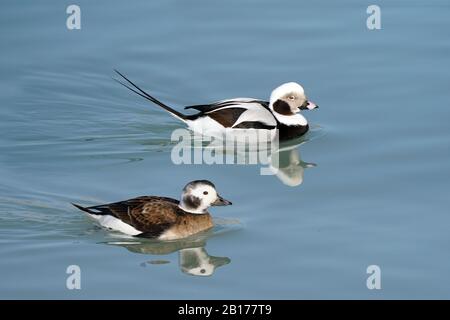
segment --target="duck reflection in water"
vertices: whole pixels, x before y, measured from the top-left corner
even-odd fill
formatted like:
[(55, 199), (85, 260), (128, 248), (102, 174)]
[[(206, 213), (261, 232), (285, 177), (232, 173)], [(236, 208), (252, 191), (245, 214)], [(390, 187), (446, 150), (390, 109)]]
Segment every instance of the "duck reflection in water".
[[(304, 179), (304, 169), (316, 167), (316, 164), (303, 161), (300, 155), (300, 146), (308, 141), (305, 137), (291, 141), (263, 148), (259, 145), (256, 146), (252, 145), (239, 146), (239, 144), (224, 144), (222, 140), (213, 140), (208, 144), (201, 144), (186, 146), (200, 149), (205, 153), (214, 154), (215, 159), (225, 159), (217, 164), (260, 165), (260, 174), (265, 175), (274, 175), (284, 184), (291, 187), (295, 187), (301, 185)], [(229, 161), (230, 157), (233, 160)]]
[[(165, 241), (149, 240), (145, 239), (137, 241), (133, 239), (126, 241), (108, 242), (105, 244), (124, 247), (131, 252), (141, 254), (163, 256), (168, 255), (174, 252), (178, 252), (178, 261), (180, 270), (186, 274), (196, 276), (211, 276), (216, 270), (219, 267), (229, 264), (232, 261), (227, 257), (221, 257), (211, 256), (206, 250), (206, 235), (195, 236), (196, 239), (189, 239), (169, 241)], [(151, 259), (140, 264), (144, 267), (148, 265), (168, 263), (168, 260), (159, 259), (155, 260)]]
[(304, 170), (308, 168), (312, 168), (318, 166), (314, 163), (308, 163), (301, 160), (299, 147), (300, 144), (288, 145), (281, 146), (278, 150), (271, 154), (270, 168), (275, 175), (286, 185), (291, 187), (295, 187), (301, 185), (304, 179)]

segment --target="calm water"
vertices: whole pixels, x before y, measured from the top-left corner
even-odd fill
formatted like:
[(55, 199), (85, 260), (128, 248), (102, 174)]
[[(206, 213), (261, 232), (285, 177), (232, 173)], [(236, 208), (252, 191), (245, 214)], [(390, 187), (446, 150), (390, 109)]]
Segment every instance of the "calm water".
[[(449, 208), (450, 150), (450, 60), (450, 6), (447, 1), (376, 1), (382, 10), (382, 31), (369, 31), (366, 27), (366, 8), (372, 1), (246, 1), (193, 1), (135, 2), (78, 0), (82, 14), (82, 30), (69, 31), (66, 27), (66, 1), (2, 1), (0, 13), (0, 178), (0, 298), (193, 298), (450, 298), (450, 213)], [(167, 103), (177, 107), (235, 96), (267, 97), (272, 89), (284, 81), (300, 81), (320, 110), (304, 113), (314, 127), (301, 145), (283, 154), (293, 178), (259, 175), (259, 165), (174, 165), (171, 161), (171, 131), (184, 125), (112, 81), (113, 68), (117, 68)], [(97, 228), (69, 202), (86, 204), (115, 201), (149, 193), (177, 197), (186, 181), (200, 178), (213, 180), (222, 194), (235, 205), (211, 210), (219, 225), (211, 232), (183, 241), (162, 244), (152, 241), (137, 241)], [(66, 267), (78, 264), (82, 273), (82, 290), (66, 290)], [(366, 289), (366, 267), (379, 264), (382, 272), (382, 290)], [(194, 276), (203, 268), (209, 277)]]

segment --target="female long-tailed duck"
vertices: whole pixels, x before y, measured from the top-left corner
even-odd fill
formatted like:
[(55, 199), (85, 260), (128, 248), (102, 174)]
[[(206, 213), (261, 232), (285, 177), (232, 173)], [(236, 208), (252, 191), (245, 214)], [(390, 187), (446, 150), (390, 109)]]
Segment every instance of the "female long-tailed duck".
[(226, 200), (219, 196), (214, 185), (210, 181), (204, 180), (197, 180), (189, 183), (184, 187), (181, 197), (181, 201), (166, 197), (152, 196), (143, 196), (119, 202), (88, 207), (83, 207), (76, 204), (72, 205), (85, 212), (91, 217), (95, 219), (101, 226), (133, 236), (155, 238), (162, 240), (170, 240), (183, 238), (208, 229), (213, 227), (213, 221), (211, 216), (207, 210), (210, 206), (220, 206), (231, 205), (230, 201)]
[(186, 123), (191, 130), (207, 136), (223, 136), (231, 131), (235, 133), (248, 129), (268, 130), (268, 136), (272, 139), (278, 135), (279, 140), (286, 140), (296, 138), (305, 134), (309, 128), (306, 118), (301, 115), (300, 110), (311, 110), (319, 107), (307, 99), (303, 87), (295, 82), (285, 83), (273, 90), (270, 96), (270, 101), (250, 98), (239, 98), (223, 100), (209, 104), (187, 106), (183, 109), (196, 109), (198, 113), (190, 115), (184, 114), (168, 106), (155, 98), (140, 88), (120, 72), (116, 70), (114, 71), (127, 82), (116, 81), (135, 93), (163, 108), (176, 118)]

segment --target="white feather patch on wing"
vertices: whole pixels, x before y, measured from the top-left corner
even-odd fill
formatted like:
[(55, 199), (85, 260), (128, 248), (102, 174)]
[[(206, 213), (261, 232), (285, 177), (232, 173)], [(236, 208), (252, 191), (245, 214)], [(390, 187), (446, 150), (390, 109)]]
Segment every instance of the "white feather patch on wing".
[(266, 125), (271, 126), (276, 126), (277, 123), (272, 113), (261, 105), (257, 103), (252, 103), (245, 106), (246, 111), (242, 113), (238, 119), (233, 126), (233, 127), (241, 123), (246, 122), (260, 122)]
[[(260, 122), (266, 125), (274, 126), (278, 125), (272, 113), (259, 103), (255, 102), (250, 104), (249, 101), (255, 101), (254, 99), (248, 98), (237, 98), (239, 99), (224, 100), (220, 103), (233, 103), (232, 105), (228, 105), (216, 109), (210, 112), (219, 112), (222, 110), (233, 108), (241, 108), (246, 110), (240, 116), (233, 126), (235, 126), (240, 123), (249, 121), (254, 122)], [(186, 122), (192, 131), (208, 136), (230, 139), (234, 139), (234, 135), (242, 136), (246, 134), (243, 129), (235, 130), (232, 128), (227, 128), (208, 116), (208, 112), (206, 112), (206, 116), (193, 120), (187, 120)], [(273, 139), (274, 135), (272, 135), (270, 139)], [(255, 129), (247, 129), (251, 131)]]
[(190, 129), (195, 132), (203, 135), (210, 136), (220, 136), (224, 134), (225, 130), (225, 128), (219, 123), (211, 118), (207, 116), (203, 117), (202, 117), (195, 120), (187, 120), (186, 122)]

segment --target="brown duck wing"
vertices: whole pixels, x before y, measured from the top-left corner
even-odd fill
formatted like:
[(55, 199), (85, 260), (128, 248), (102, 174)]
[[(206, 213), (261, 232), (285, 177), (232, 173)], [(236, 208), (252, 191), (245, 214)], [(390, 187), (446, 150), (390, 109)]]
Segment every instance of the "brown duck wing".
[(178, 205), (179, 201), (171, 198), (148, 196), (144, 196), (119, 202), (91, 207), (88, 208), (92, 214), (111, 215), (132, 226), (143, 233), (141, 236), (152, 237), (157, 237), (175, 223), (178, 217), (179, 210)]
[(176, 223), (181, 209), (179, 209), (177, 203), (169, 202), (162, 200), (155, 200), (153, 201), (149, 201), (145, 203), (140, 207), (132, 210), (129, 215), (131, 220), (131, 225), (144, 233), (139, 236), (148, 237), (157, 237)]

